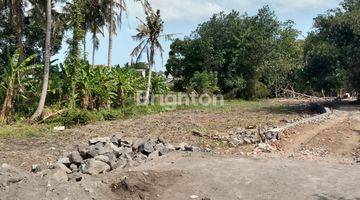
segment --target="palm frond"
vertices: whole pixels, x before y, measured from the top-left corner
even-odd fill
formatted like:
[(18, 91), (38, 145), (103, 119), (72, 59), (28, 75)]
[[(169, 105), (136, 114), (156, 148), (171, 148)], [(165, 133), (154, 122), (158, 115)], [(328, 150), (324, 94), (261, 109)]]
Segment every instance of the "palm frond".
[(18, 68), (22, 68), (27, 65), (35, 58), (36, 58), (36, 56), (38, 55), (34, 54), (30, 56), (25, 59), (24, 60), (18, 67)]

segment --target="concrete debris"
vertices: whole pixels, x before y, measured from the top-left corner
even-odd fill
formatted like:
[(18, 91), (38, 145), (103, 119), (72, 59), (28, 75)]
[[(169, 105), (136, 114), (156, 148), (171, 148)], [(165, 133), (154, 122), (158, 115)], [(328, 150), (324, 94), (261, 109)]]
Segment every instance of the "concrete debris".
[(56, 126), (58, 127), (54, 127), (53, 130), (56, 132), (64, 131), (66, 129), (65, 126)]
[(36, 173), (38, 173), (42, 171), (42, 167), (40, 165), (36, 164), (34, 165), (32, 165), (31, 170), (31, 172)]
[(311, 110), (318, 113), (323, 113), (318, 115), (298, 121), (292, 122), (285, 125), (281, 127), (273, 128), (275, 127), (263, 127), (252, 125), (248, 126), (245, 128), (238, 128), (232, 131), (226, 136), (222, 137), (218, 136), (213, 136), (212, 139), (228, 143), (230, 147), (235, 147), (240, 146), (246, 144), (257, 144), (262, 143), (267, 141), (270, 142), (274, 142), (281, 139), (280, 136), (282, 132), (295, 126), (303, 124), (312, 123), (318, 123), (328, 118), (332, 112), (329, 108), (322, 106), (318, 104), (307, 104), (305, 109)]
[(64, 153), (62, 157), (60, 157), (56, 163), (51, 165), (45, 170), (42, 169), (40, 165), (33, 165), (31, 169), (32, 173), (44, 173), (49, 175), (52, 183), (62, 182), (70, 180), (77, 181), (82, 181), (82, 174), (97, 175), (119, 168), (123, 168), (127, 166), (137, 166), (145, 162), (156, 159), (177, 149), (181, 151), (194, 152), (198, 152), (203, 151), (198, 147), (184, 143), (180, 144), (178, 148), (176, 148), (172, 145), (166, 142), (163, 138), (153, 139), (144, 139), (130, 140), (122, 138), (122, 136), (118, 134), (111, 137), (101, 137), (90, 139), (87, 146), (78, 147), (77, 150), (69, 153)]
[(95, 159), (97, 158), (92, 158), (94, 159), (88, 159), (83, 162), (80, 167), (80, 171), (85, 174), (96, 175), (110, 171), (110, 167), (107, 163), (97, 160)]

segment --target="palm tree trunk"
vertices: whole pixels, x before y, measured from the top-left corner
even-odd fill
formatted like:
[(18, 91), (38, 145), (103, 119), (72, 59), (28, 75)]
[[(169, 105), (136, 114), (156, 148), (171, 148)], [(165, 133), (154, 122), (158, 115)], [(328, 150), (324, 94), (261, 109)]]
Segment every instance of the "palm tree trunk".
[(17, 44), (17, 48), (19, 49), (19, 57), (18, 61), (21, 63), (24, 59), (24, 53), (23, 34), (23, 16), (22, 12), (23, 4), (22, 0), (18, 0), (11, 3), (10, 16), (11, 14), (10, 18), (12, 19), (13, 24), (15, 24), (15, 32)]
[(113, 2), (112, 0), (110, 1), (110, 5), (109, 22), (109, 36), (108, 53), (108, 66), (111, 67), (112, 65), (112, 43), (113, 37), (112, 39), (113, 35)]
[(44, 74), (42, 90), (40, 99), (39, 104), (37, 109), (30, 119), (30, 121), (35, 121), (40, 117), (43, 112), (46, 100), (49, 79), (50, 63), (51, 52), (50, 52), (51, 32), (52, 21), (51, 17), (51, 8), (52, 10), (51, 4), (51, 0), (47, 0), (46, 21), (46, 26), (45, 47), (45, 52), (44, 56), (45, 60), (44, 67)]
[(143, 102), (147, 105), (149, 104), (150, 100), (151, 83), (152, 77), (152, 70), (154, 62), (154, 58), (155, 52), (153, 44), (150, 48), (150, 53), (149, 68), (148, 77), (147, 88), (145, 98), (145, 102)]
[(95, 60), (96, 46), (96, 31), (93, 31), (93, 39), (92, 37), (93, 42), (92, 57), (92, 68), (95, 68)]

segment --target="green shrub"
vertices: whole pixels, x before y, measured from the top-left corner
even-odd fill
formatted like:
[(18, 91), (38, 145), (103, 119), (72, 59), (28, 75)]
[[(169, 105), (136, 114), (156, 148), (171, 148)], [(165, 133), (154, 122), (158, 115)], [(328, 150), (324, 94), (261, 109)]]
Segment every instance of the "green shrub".
[(270, 92), (266, 85), (260, 82), (257, 82), (255, 88), (256, 88), (255, 91), (255, 98), (259, 99), (264, 98), (265, 98), (269, 97), (271, 93)]
[(68, 110), (58, 117), (51, 121), (53, 123), (58, 123), (67, 127), (69, 127), (77, 125), (85, 125), (92, 121), (102, 120), (100, 119), (103, 117), (96, 112), (94, 112), (86, 111), (78, 109), (72, 109)]
[(203, 72), (196, 72), (190, 80), (190, 82), (187, 88), (188, 92), (196, 91), (199, 94), (212, 94), (219, 91), (219, 89), (217, 85), (218, 80), (217, 79), (217, 75), (213, 73), (205, 71)]
[[(103, 110), (99, 110), (98, 113), (101, 116), (102, 120), (109, 121), (110, 121), (122, 118), (123, 116), (123, 111), (119, 109), (114, 110), (102, 109)], [(95, 112), (97, 111), (92, 111)]]

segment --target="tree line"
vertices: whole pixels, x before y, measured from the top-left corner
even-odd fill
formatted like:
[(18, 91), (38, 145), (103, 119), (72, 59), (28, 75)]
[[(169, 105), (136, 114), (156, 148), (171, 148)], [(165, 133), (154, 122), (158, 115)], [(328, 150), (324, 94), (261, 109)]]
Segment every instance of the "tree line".
[[(131, 54), (137, 62), (122, 67), (112, 64), (113, 38), (123, 21), (127, 11), (127, 1), (120, 0), (0, 0), (0, 18), (3, 23), (0, 26), (0, 122), (9, 123), (17, 119), (30, 118), (31, 123), (42, 118), (45, 107), (57, 109), (73, 109), (94, 110), (124, 107), (133, 104), (135, 92), (139, 90), (144, 91), (145, 103), (149, 103), (149, 99), (152, 94), (166, 92), (170, 90), (203, 94), (213, 94), (220, 93), (229, 98), (247, 98), (245, 99), (276, 97), (280, 95), (282, 89), (289, 88), (295, 91), (315, 95), (325, 95), (334, 96), (340, 91), (359, 92), (360, 88), (360, 36), (360, 0), (344, 0), (339, 7), (318, 16), (314, 21), (314, 28), (306, 38), (302, 38), (293, 21), (280, 21), (273, 11), (266, 5), (254, 15), (242, 14), (236, 11), (216, 14), (207, 21), (200, 24), (192, 34), (182, 39), (173, 39), (165, 74), (173, 79), (172, 85), (165, 84), (165, 76), (153, 72), (156, 55), (162, 55), (163, 50), (160, 39), (171, 40), (175, 35), (162, 33), (164, 24), (159, 10), (154, 10), (146, 0), (132, 0), (142, 7), (146, 16), (144, 20), (139, 19), (137, 34), (132, 38), (139, 42)], [(100, 42), (99, 37), (108, 37), (108, 61), (106, 66), (95, 66), (95, 55)], [(59, 52), (62, 43), (65, 39), (68, 44), (66, 59), (60, 64), (55, 64), (51, 57)], [(87, 45), (86, 35), (91, 33), (91, 60), (85, 50)], [(138, 72), (139, 68), (147, 71), (145, 78)], [(147, 63), (139, 63), (145, 56)], [(65, 33), (70, 33), (69, 37), (65, 38)], [(107, 29), (108, 36), (104, 34)]]
[(282, 22), (268, 6), (261, 8), (256, 15), (252, 16), (233, 11), (228, 14), (223, 13), (215, 14), (210, 20), (203, 23), (189, 36), (182, 39), (175, 40), (171, 45), (171, 49), (166, 67), (167, 73), (174, 77), (174, 89), (181, 91), (191, 91), (197, 88), (199, 92), (221, 93), (226, 95), (230, 98), (251, 98), (274, 97), (278, 96), (282, 89), (289, 89), (308, 94), (332, 96), (339, 94), (339, 91), (358, 92), (360, 87), (360, 72), (359, 38), (360, 0), (346, 0), (341, 3), (340, 7), (329, 11), (315, 18), (313, 29), (306, 38), (301, 38), (299, 31), (294, 28), (295, 23), (289, 20)]

